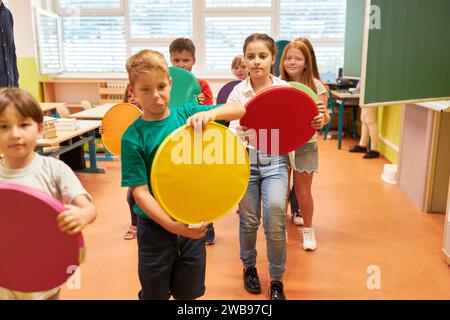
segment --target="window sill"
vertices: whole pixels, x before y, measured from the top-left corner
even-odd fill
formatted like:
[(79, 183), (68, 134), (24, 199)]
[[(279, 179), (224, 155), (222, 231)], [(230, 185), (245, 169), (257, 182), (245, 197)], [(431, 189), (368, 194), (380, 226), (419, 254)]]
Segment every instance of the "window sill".
[[(59, 80), (83, 79), (103, 79), (124, 80), (128, 80), (128, 75), (125, 73), (63, 73), (59, 74), (49, 75), (49, 79)], [(194, 74), (197, 78), (208, 81), (208, 80), (217, 81), (231, 81), (236, 79), (229, 75), (220, 76), (220, 75), (200, 75)]]

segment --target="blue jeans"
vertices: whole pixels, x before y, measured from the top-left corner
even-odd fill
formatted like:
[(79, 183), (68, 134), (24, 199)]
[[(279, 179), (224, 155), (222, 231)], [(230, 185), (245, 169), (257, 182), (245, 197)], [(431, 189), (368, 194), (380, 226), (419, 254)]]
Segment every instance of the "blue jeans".
[(139, 293), (139, 300), (167, 300), (172, 296), (176, 299), (190, 300), (200, 297), (204, 294), (205, 288), (206, 252), (204, 239), (196, 240), (175, 235), (166, 230), (152, 220), (138, 217), (137, 237), (138, 239), (138, 269), (139, 277), (142, 289)]
[(281, 280), (285, 272), (286, 256), (286, 228), (285, 223), (286, 205), (288, 186), (288, 159), (286, 155), (276, 156), (272, 156), (252, 150), (250, 152), (257, 152), (251, 156), (251, 172), (249, 184), (246, 193), (239, 206), (240, 214), (240, 256), (245, 268), (255, 267), (257, 254), (256, 247), (257, 231), (259, 227), (261, 218), (261, 201), (263, 209), (263, 225), (265, 233), (267, 245), (267, 251), (269, 263), (269, 271), (271, 280)]

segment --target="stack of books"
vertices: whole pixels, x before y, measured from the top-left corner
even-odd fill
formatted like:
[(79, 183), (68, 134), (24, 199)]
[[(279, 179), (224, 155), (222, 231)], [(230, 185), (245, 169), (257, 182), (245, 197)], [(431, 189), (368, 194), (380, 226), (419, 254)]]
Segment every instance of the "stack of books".
[(58, 119), (55, 124), (56, 130), (59, 131), (74, 131), (78, 129), (79, 127), (78, 123), (76, 119), (68, 118), (61, 118), (63, 119)]
[(57, 136), (57, 130), (55, 125), (58, 119), (57, 118), (49, 117), (44, 117), (44, 129), (43, 138), (45, 139), (49, 139), (56, 138)]

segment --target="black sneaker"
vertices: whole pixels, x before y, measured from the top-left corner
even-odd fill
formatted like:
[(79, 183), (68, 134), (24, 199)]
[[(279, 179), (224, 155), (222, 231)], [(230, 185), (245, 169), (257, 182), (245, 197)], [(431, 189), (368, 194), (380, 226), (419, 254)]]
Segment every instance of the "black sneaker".
[(355, 145), (354, 147), (349, 150), (349, 152), (356, 153), (366, 153), (367, 151), (367, 147), (363, 147), (358, 145)]
[(284, 292), (284, 287), (282, 282), (280, 281), (271, 281), (271, 283), (269, 291), (269, 299), (272, 300), (286, 300), (286, 298)]
[(206, 245), (211, 245), (215, 243), (215, 231), (213, 223), (212, 223), (207, 226), (207, 230), (205, 238), (206, 238)]
[(299, 226), (303, 226), (304, 224), (304, 220), (301, 212), (300, 209), (297, 209), (292, 215), (292, 219), (294, 224)]
[(363, 157), (364, 159), (368, 159), (377, 158), (379, 157), (379, 152), (371, 150), (372, 151), (368, 151)]
[(249, 269), (244, 268), (243, 273), (244, 287), (248, 292), (252, 293), (257, 294), (261, 293), (261, 287), (259, 278), (255, 267), (251, 268), (247, 268)]

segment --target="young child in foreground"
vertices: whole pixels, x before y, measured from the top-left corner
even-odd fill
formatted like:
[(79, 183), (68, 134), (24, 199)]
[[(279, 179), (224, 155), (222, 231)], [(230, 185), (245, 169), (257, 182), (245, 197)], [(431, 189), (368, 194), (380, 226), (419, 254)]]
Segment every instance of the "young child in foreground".
[[(16, 88), (1, 88), (0, 93), (0, 148), (4, 156), (0, 161), (0, 183), (10, 183), (21, 184), (41, 191), (61, 201), (65, 206), (66, 210), (60, 214), (55, 222), (61, 231), (71, 235), (78, 233), (95, 220), (96, 212), (89, 195), (71, 169), (63, 162), (53, 157), (45, 157), (38, 154), (34, 151), (38, 138), (43, 134), (43, 116), (41, 108), (35, 99), (26, 91)], [(0, 288), (0, 300), (55, 300), (59, 298), (60, 287), (43, 292), (25, 293), (10, 290), (6, 288)]]
[(151, 50), (143, 50), (130, 57), (127, 62), (127, 68), (130, 84), (129, 90), (143, 110), (142, 117), (138, 119), (127, 129), (122, 138), (122, 186), (131, 188), (136, 204), (133, 211), (138, 215), (138, 270), (141, 287), (139, 299), (165, 300), (171, 297), (175, 299), (195, 299), (204, 295), (206, 262), (205, 235), (207, 226), (204, 222), (192, 227), (173, 220), (159, 205), (153, 196), (150, 179), (152, 163), (158, 147), (171, 132), (186, 124), (198, 130), (211, 121), (240, 119), (245, 113), (245, 109), (240, 103), (232, 103), (219, 106), (201, 106), (197, 104), (189, 104), (174, 108), (168, 108), (172, 83), (167, 64), (162, 54)]

